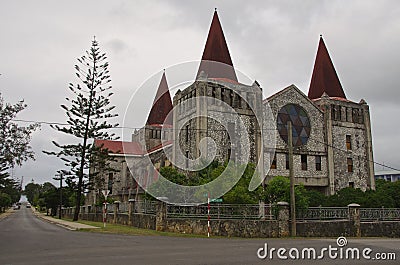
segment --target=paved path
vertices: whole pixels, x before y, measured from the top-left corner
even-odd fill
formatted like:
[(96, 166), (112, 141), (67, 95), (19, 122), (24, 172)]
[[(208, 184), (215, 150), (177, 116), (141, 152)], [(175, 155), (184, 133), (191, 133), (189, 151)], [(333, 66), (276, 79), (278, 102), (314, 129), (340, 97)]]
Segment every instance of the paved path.
[[(318, 261), (288, 260), (277, 260), (276, 255), (273, 260), (261, 260), (257, 258), (257, 250), (267, 242), (269, 248), (312, 248), (320, 249), (329, 245), (337, 246), (335, 239), (226, 239), (186, 238), (155, 236), (132, 236), (71, 231), (37, 218), (30, 209), (22, 208), (0, 222), (0, 265), (10, 264), (14, 265), (23, 264), (71, 264), (75, 265), (82, 264), (88, 265), (135, 264), (183, 264), (187, 265), (196, 264), (312, 264), (400, 264), (396, 261), (384, 261), (380, 262), (360, 260), (356, 261), (342, 260), (332, 260), (327, 258)], [(399, 247), (400, 239), (350, 239), (348, 246), (361, 248), (370, 247), (375, 251), (388, 252), (396, 252), (400, 259)]]
[(70, 230), (89, 229), (95, 229), (99, 227), (97, 227), (79, 223), (77, 222), (73, 222), (55, 218), (56, 217), (47, 216), (44, 214), (37, 211), (33, 208), (32, 209), (33, 213), (39, 218), (40, 218), (50, 223), (52, 223), (60, 226)]

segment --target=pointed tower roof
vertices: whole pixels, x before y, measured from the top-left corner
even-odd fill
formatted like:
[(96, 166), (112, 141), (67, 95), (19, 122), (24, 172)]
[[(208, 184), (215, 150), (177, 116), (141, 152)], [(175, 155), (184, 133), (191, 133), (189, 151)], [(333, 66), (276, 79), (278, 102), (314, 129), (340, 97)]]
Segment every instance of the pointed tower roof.
[(308, 96), (310, 99), (314, 99), (319, 98), (325, 93), (331, 97), (335, 97), (342, 98), (346, 99), (346, 97), (333, 64), (321, 34), (320, 38), (319, 45), (315, 61), (314, 66), (313, 72), (309, 89)]
[(237, 78), (230, 55), (229, 51), (224, 35), (219, 19), (218, 14), (216, 9), (215, 11), (212, 20), (207, 39), (198, 71), (197, 78), (203, 70), (208, 78), (226, 78), (237, 82)]
[(146, 125), (162, 124), (167, 125), (172, 125), (172, 113), (170, 113), (173, 108), (171, 99), (167, 82), (165, 72), (164, 70), (154, 101), (147, 120)]

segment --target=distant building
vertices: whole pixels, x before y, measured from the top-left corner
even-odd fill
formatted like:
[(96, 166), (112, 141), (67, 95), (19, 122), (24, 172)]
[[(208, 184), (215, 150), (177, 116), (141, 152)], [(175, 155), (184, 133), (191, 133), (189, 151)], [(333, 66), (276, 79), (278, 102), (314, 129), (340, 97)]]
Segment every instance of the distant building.
[(381, 179), (392, 182), (399, 181), (400, 179), (400, 171), (392, 170), (386, 170), (382, 171), (376, 171), (375, 174), (375, 180)]

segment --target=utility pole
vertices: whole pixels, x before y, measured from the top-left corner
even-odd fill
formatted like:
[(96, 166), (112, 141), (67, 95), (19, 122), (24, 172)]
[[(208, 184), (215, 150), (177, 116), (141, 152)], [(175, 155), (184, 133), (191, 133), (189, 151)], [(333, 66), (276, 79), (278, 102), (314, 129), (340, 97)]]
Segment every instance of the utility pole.
[(294, 237), (296, 236), (296, 222), (295, 201), (295, 181), (294, 177), (293, 156), (293, 140), (292, 125), (291, 121), (288, 121), (287, 125), (288, 129), (288, 141), (289, 161), (289, 167), (290, 187), (290, 204), (291, 224), (291, 236)]
[(63, 173), (62, 171), (58, 171), (58, 174), (56, 174), (56, 177), (58, 176), (59, 178), (53, 178), (56, 180), (60, 180), (60, 186), (59, 184), (60, 188), (59, 188), (60, 190), (59, 203), (59, 207), (58, 216), (60, 220), (62, 216), (61, 212), (62, 210), (62, 187)]

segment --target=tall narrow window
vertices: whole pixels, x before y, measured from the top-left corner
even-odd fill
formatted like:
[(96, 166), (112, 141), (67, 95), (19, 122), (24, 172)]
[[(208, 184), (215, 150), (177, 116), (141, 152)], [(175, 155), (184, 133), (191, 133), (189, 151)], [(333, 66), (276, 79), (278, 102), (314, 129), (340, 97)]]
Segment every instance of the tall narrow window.
[(285, 154), (285, 160), (286, 158), (285, 165), (285, 166), (288, 171), (290, 168), (289, 158), (289, 154)]
[(347, 158), (347, 166), (348, 172), (353, 172), (353, 162), (352, 158)]
[(229, 137), (231, 141), (231, 143), (234, 143), (236, 141), (235, 132), (235, 124), (232, 122), (228, 122), (227, 127)]
[(112, 194), (112, 188), (114, 180), (113, 181), (114, 176), (113, 173), (109, 173), (108, 180), (108, 186), (109, 194)]
[(351, 137), (351, 135), (346, 135), (346, 146), (347, 150), (352, 150)]
[(186, 169), (190, 168), (189, 167), (189, 151), (186, 151), (186, 156), (185, 158), (186, 162), (185, 160), (186, 164), (185, 162), (186, 166)]
[[(229, 161), (231, 157), (232, 153), (232, 152), (231, 148), (228, 148), (227, 151), (227, 159), (225, 160)], [(232, 159), (233, 161), (233, 158)]]
[(336, 105), (331, 105), (331, 115), (333, 120), (337, 120), (337, 109)]
[(190, 141), (189, 140), (189, 125), (186, 125), (186, 142)]
[(307, 170), (307, 155), (303, 154), (301, 156), (301, 169), (303, 170)]
[(276, 154), (274, 154), (272, 158), (272, 163), (271, 161), (270, 169), (276, 169), (277, 167), (277, 163)]
[(355, 108), (353, 108), (352, 111), (352, 122), (354, 123), (358, 123), (359, 115), (359, 109)]
[(354, 182), (349, 182), (349, 186), (350, 188), (354, 188)]
[(316, 169), (317, 171), (321, 171), (322, 170), (321, 161), (321, 156), (315, 156), (315, 163)]
[(337, 106), (337, 120), (341, 121), (342, 119), (342, 107), (341, 106)]

